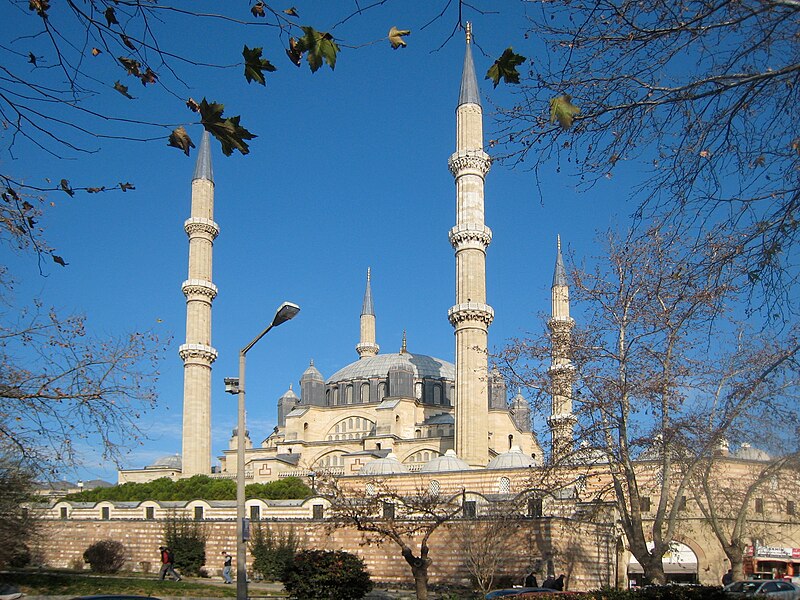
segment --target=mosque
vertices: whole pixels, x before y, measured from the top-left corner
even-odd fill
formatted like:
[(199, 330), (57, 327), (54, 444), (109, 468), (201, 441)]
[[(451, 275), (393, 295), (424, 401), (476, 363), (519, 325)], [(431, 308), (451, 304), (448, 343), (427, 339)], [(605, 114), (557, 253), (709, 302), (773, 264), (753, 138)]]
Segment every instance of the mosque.
[[(543, 451), (531, 427), (531, 413), (527, 400), (518, 392), (511, 400), (502, 375), (488, 366), (488, 332), (495, 314), (486, 297), (486, 252), (493, 234), (484, 221), (484, 183), (492, 162), (484, 149), (482, 108), (471, 50), (471, 34), (469, 28), (456, 114), (456, 145), (447, 163), (455, 182), (456, 204), (455, 224), (448, 233), (456, 259), (455, 303), (446, 314), (455, 331), (455, 364), (427, 355), (408, 352), (404, 338), (399, 352), (381, 352), (376, 340), (376, 318), (368, 269), (360, 320), (360, 338), (356, 346), (358, 359), (325, 378), (312, 362), (299, 379), (299, 395), (291, 388), (277, 401), (277, 426), (257, 447), (246, 430), (246, 475), (250, 481), (259, 482), (322, 470), (351, 475), (417, 471), (428, 472), (542, 465)], [(184, 364), (182, 455), (166, 457), (143, 469), (119, 471), (119, 482), (151, 480), (160, 477), (186, 477), (198, 474), (232, 476), (236, 471), (237, 429), (212, 474), (211, 457), (211, 369), (218, 353), (211, 343), (211, 314), (217, 288), (211, 280), (213, 243), (220, 229), (213, 219), (215, 186), (207, 131), (200, 146), (192, 183), (191, 216), (183, 225), (189, 239), (188, 277), (181, 287), (186, 299), (186, 342), (178, 349)], [(553, 354), (554, 407), (549, 420), (553, 455), (572, 451), (575, 419), (571, 409), (572, 368), (564, 349)], [(552, 317), (549, 323), (555, 337), (567, 341), (574, 322), (569, 316), (568, 289), (559, 242), (552, 285)]]

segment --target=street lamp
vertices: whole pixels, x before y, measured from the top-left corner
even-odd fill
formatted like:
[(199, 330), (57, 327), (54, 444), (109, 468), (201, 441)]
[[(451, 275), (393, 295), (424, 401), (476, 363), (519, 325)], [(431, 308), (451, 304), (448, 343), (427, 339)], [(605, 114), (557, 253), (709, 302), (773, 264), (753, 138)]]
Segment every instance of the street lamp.
[(249, 527), (245, 517), (245, 372), (246, 354), (257, 342), (273, 328), (295, 317), (300, 310), (298, 305), (289, 302), (285, 302), (280, 305), (270, 325), (239, 352), (239, 379), (231, 378), (225, 378), (226, 392), (238, 394), (237, 462), (237, 600), (247, 600), (246, 546), (246, 542), (249, 538)]

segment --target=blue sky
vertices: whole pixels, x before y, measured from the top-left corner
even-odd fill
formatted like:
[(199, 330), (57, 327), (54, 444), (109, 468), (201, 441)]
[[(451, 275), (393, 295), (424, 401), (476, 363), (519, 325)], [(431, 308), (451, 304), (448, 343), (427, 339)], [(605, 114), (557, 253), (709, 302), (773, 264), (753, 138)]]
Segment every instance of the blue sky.
[[(232, 65), (241, 59), (241, 44), (261, 45), (279, 71), (268, 75), (266, 88), (245, 83), (240, 68), (188, 71), (189, 90), (173, 82), (147, 90), (131, 79), (132, 102), (111, 90), (90, 101), (110, 111), (128, 111), (132, 105), (163, 122), (177, 123), (193, 118), (169, 92), (226, 103), (225, 115), (242, 114), (242, 123), (257, 135), (249, 155), (226, 157), (213, 145), (216, 198), (215, 219), (222, 229), (214, 248), (214, 282), (220, 290), (213, 309), (213, 343), (220, 355), (213, 367), (212, 425), (214, 457), (227, 447), (236, 416), (235, 398), (224, 393), (223, 377), (237, 374), (237, 351), (262, 330), (284, 299), (298, 303), (302, 310), (295, 320), (275, 330), (248, 354), (248, 427), (256, 444), (276, 425), (276, 400), (297, 380), (312, 358), (325, 377), (357, 358), (359, 317), (367, 267), (371, 267), (378, 340), (382, 352), (397, 352), (406, 329), (409, 351), (453, 360), (454, 340), (446, 312), (454, 300), (454, 256), (446, 234), (455, 223), (455, 191), (446, 160), (454, 150), (455, 110), (464, 52), (463, 33), (446, 41), (458, 17), (452, 8), (423, 31), (419, 28), (435, 17), (445, 3), (388, 3), (333, 30), (344, 43), (334, 72), (325, 66), (316, 73), (290, 65), (271, 30), (239, 34), (208, 22), (169, 40), (194, 57), (210, 52), (216, 61)], [(149, 439), (126, 455), (125, 468), (140, 468), (162, 455), (181, 452), (182, 363), (176, 352), (185, 335), (185, 300), (179, 286), (186, 279), (188, 246), (182, 223), (189, 217), (190, 183), (195, 159), (166, 146), (165, 140), (147, 143), (104, 142), (98, 154), (57, 160), (23, 144), (0, 155), (2, 169), (32, 183), (65, 177), (75, 185), (98, 185), (130, 180), (137, 190), (124, 194), (56, 195), (44, 221), (47, 239), (70, 266), (47, 265), (44, 277), (38, 274), (35, 258), (1, 249), (0, 255), (20, 283), (16, 292), (19, 302), (36, 295), (64, 312), (86, 313), (91, 331), (101, 336), (148, 329), (173, 338), (160, 370), (158, 411), (144, 418)], [(542, 329), (541, 312), (547, 311), (558, 232), (567, 254), (582, 258), (595, 254), (595, 232), (626, 223), (626, 182), (604, 179), (589, 191), (576, 192), (576, 180), (552, 165), (540, 173), (541, 195), (532, 172), (495, 164), (486, 179), (486, 221), (494, 235), (487, 257), (488, 300), (497, 315), (490, 331), (490, 347), (499, 348), (511, 338)], [(521, 2), (492, 2), (499, 14), (471, 15), (478, 45), (474, 55), (479, 79), (508, 45), (527, 57), (539, 57), (544, 49), (525, 36)], [(299, 22), (325, 31), (353, 6), (349, 2), (326, 8), (298, 2)], [(512, 102), (508, 88), (480, 79), (486, 140), (493, 138), (493, 104)], [(100, 462), (94, 449), (85, 447), (85, 466), (66, 477), (116, 479), (116, 467)], [(406, 48), (393, 51), (386, 41), (356, 49), (343, 47), (381, 38), (392, 25), (413, 30)], [(199, 143), (202, 128), (194, 124), (188, 132)], [(22, 19), (14, 12), (0, 18)]]

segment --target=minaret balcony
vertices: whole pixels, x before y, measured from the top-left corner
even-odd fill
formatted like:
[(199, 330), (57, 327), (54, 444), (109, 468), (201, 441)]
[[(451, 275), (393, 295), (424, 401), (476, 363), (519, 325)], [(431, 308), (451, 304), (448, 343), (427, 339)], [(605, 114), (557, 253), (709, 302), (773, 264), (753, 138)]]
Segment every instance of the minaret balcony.
[(184, 222), (184, 229), (189, 236), (199, 235), (206, 236), (213, 240), (219, 235), (220, 229), (217, 223), (209, 219), (198, 217), (191, 217)]
[(488, 172), (491, 166), (491, 157), (481, 149), (465, 150), (458, 151), (451, 155), (448, 161), (448, 166), (451, 173), (454, 177), (466, 174), (473, 174), (483, 178)]
[(494, 312), (492, 307), (484, 303), (472, 302), (455, 304), (448, 311), (448, 317), (451, 323), (454, 327), (466, 322), (478, 322), (488, 327), (494, 319)]
[(179, 346), (179, 354), (182, 360), (189, 363), (190, 361), (204, 363), (209, 365), (215, 361), (218, 356), (218, 353), (216, 349), (210, 346), (204, 344), (189, 343)]
[(373, 356), (379, 354), (379, 345), (375, 343), (362, 342), (356, 345), (356, 350), (359, 355), (364, 355)]
[(491, 243), (492, 236), (492, 232), (490, 228), (484, 225), (475, 223), (467, 223), (454, 226), (449, 232), (448, 236), (453, 248), (457, 250), (467, 248), (473, 248), (485, 251), (486, 247)]
[(181, 289), (187, 298), (193, 297), (211, 301), (215, 298), (218, 292), (217, 288), (212, 282), (199, 279), (190, 279), (183, 282)]

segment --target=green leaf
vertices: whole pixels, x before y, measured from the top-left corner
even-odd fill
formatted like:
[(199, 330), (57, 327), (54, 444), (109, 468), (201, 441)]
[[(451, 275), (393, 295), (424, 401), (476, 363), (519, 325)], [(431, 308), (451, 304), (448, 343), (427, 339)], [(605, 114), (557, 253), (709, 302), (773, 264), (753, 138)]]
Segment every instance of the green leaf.
[(392, 26), (388, 33), (388, 38), (393, 49), (397, 49), (399, 47), (405, 47), (407, 44), (402, 38), (411, 34), (411, 30), (399, 30), (394, 26)]
[(179, 126), (171, 132), (168, 142), (168, 146), (179, 148), (189, 157), (190, 149), (196, 147), (183, 126)]
[(239, 124), (240, 116), (230, 117), (223, 120), (222, 116), (225, 105), (217, 103), (208, 103), (205, 98), (198, 105), (203, 127), (221, 143), (223, 153), (229, 157), (235, 149), (244, 155), (249, 154), (249, 146), (245, 141), (257, 137)]
[(499, 83), (501, 78), (508, 84), (518, 84), (520, 80), (520, 75), (516, 67), (524, 63), (526, 57), (514, 53), (512, 47), (508, 47), (501, 56), (488, 70), (485, 79), (492, 79), (495, 89)]
[(305, 35), (297, 41), (296, 49), (301, 53), (307, 53), (307, 59), (312, 72), (316, 72), (322, 65), (324, 59), (333, 71), (335, 67), (339, 46), (333, 41), (333, 37), (330, 33), (324, 32), (318, 32), (314, 28), (304, 26), (300, 28), (305, 32)]
[(580, 114), (580, 109), (571, 102), (572, 98), (569, 94), (564, 94), (550, 99), (549, 103), (550, 107), (550, 123), (558, 122), (562, 129), (569, 129), (573, 124), (575, 115)]
[(114, 85), (114, 89), (124, 96), (131, 100), (135, 98), (128, 93), (128, 87), (124, 85), (119, 81), (116, 81)]
[(245, 44), (242, 54), (245, 60), (245, 66), (244, 71), (245, 77), (248, 83), (255, 81), (265, 86), (265, 80), (263, 71), (274, 72), (276, 69), (268, 60), (261, 58), (263, 48), (259, 47), (250, 49)]

